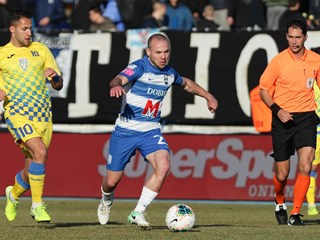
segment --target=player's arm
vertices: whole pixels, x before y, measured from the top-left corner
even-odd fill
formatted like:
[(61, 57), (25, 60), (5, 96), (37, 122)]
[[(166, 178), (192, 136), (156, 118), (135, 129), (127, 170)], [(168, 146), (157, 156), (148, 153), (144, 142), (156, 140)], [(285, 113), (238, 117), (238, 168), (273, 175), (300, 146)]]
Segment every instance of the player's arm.
[(6, 97), (6, 92), (0, 88), (0, 101), (4, 100)]
[(50, 68), (47, 68), (44, 73), (45, 77), (49, 79), (52, 87), (56, 90), (61, 90), (63, 87), (63, 77), (57, 73), (54, 69)]
[(125, 85), (129, 82), (128, 78), (122, 75), (118, 75), (112, 80), (111, 81), (109, 85), (110, 87), (110, 96), (113, 97), (117, 97), (117, 98), (122, 96), (122, 94), (126, 94), (125, 89), (122, 87)]
[(278, 118), (284, 123), (294, 119), (293, 118), (291, 114), (283, 109), (274, 102), (272, 97), (270, 95), (268, 90), (266, 89), (260, 89), (260, 90), (259, 94), (261, 99), (271, 110), (274, 115), (278, 116)]
[(203, 88), (195, 82), (185, 77), (181, 77), (183, 78), (183, 84), (184, 90), (192, 94), (200, 96), (206, 99), (207, 101), (208, 108), (211, 112), (215, 112), (218, 106), (218, 102), (216, 98), (210, 93)]

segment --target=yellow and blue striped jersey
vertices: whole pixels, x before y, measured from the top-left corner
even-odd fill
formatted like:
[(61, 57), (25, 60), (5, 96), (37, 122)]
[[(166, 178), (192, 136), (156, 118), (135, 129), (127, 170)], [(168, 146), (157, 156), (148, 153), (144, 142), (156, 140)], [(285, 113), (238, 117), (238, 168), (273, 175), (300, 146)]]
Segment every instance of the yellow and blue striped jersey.
[(27, 116), (30, 121), (47, 122), (52, 121), (51, 99), (49, 94), (49, 90), (46, 84), (46, 79), (44, 75), (45, 69), (49, 67), (53, 69), (61, 76), (60, 72), (53, 56), (48, 47), (41, 43), (36, 42), (32, 42), (30, 46), (26, 47), (15, 47), (10, 43), (0, 48), (0, 88), (6, 92), (7, 96), (4, 103), (5, 113), (5, 118), (15, 115)]

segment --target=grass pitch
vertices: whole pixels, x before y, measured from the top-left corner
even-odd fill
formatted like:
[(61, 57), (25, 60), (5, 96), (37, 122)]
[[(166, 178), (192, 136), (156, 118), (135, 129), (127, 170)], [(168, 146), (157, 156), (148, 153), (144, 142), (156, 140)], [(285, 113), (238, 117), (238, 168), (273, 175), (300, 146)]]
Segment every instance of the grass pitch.
[[(267, 204), (260, 204), (254, 203), (250, 204), (216, 203), (181, 201), (156, 201), (151, 204), (147, 212), (146, 218), (152, 225), (152, 230), (142, 230), (134, 225), (130, 225), (127, 221), (127, 216), (135, 208), (136, 201), (127, 201), (115, 199), (108, 224), (103, 226), (98, 223), (96, 215), (97, 207), (99, 203), (99, 199), (88, 200), (64, 199), (45, 199), (48, 205), (47, 209), (52, 218), (51, 223), (43, 224), (36, 223), (30, 216), (29, 212), (31, 201), (29, 198), (21, 198), (18, 210), (18, 214), (16, 220), (12, 222), (8, 222), (4, 216), (5, 198), (0, 198), (0, 205), (2, 212), (0, 219), (0, 239), (30, 239), (34, 240), (41, 239), (55, 239), (59, 240), (72, 239), (93, 239), (116, 240), (154, 240), (179, 239), (194, 240), (198, 239), (205, 240), (219, 239), (224, 240), (232, 239), (237, 240), (260, 239), (266, 240), (269, 239), (283, 240), (306, 239), (308, 240), (319, 239), (320, 227), (320, 215), (312, 217), (306, 215), (303, 219), (306, 225), (303, 227), (292, 227), (284, 225), (277, 225), (274, 215), (273, 203)], [(187, 232), (173, 232), (167, 229), (165, 222), (166, 211), (175, 203), (186, 203), (192, 207), (196, 216), (196, 222), (194, 228)], [(306, 213), (306, 208), (304, 205), (302, 213)], [(291, 206), (288, 207), (290, 212)]]

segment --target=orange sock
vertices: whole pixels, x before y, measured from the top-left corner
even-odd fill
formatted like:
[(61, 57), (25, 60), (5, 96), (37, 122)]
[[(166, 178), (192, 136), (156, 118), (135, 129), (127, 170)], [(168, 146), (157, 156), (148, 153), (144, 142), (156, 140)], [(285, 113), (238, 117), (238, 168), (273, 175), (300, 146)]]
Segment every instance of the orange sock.
[(292, 214), (296, 214), (300, 213), (300, 210), (305, 198), (307, 192), (309, 187), (310, 181), (310, 176), (304, 176), (299, 173), (297, 178), (296, 181), (294, 188), (294, 198), (293, 207), (291, 213)]
[(274, 185), (274, 189), (276, 196), (276, 202), (279, 204), (281, 204), (285, 202), (284, 191), (284, 189), (286, 185), (287, 181), (281, 182), (279, 182), (275, 174), (274, 173), (273, 180)]

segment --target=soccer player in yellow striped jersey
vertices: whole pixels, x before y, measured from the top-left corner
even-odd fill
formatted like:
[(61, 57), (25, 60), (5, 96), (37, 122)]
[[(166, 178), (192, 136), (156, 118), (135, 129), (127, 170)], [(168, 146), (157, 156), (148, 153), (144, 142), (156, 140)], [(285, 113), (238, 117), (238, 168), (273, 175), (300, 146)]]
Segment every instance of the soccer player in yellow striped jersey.
[[(318, 210), (317, 210), (315, 202), (316, 192), (316, 183), (317, 171), (317, 167), (320, 162), (320, 125), (318, 125), (317, 128), (317, 141), (315, 154), (315, 158), (312, 163), (312, 166), (310, 174), (310, 183), (306, 196), (308, 204), (308, 215), (315, 215), (319, 214)], [(315, 99), (317, 104), (317, 108), (316, 112), (319, 117), (320, 117), (320, 91), (319, 87), (315, 84), (314, 83), (314, 87)]]
[(37, 222), (50, 222), (51, 218), (46, 210), (46, 206), (42, 199), (45, 180), (45, 165), (48, 153), (48, 149), (52, 135), (52, 122), (51, 101), (46, 82), (47, 78), (54, 89), (61, 90), (63, 86), (63, 79), (52, 54), (46, 46), (40, 43), (32, 42), (32, 24), (31, 15), (27, 12), (23, 10), (16, 10), (11, 12), (9, 30), (11, 35), (10, 42), (4, 46), (0, 48), (0, 101), (4, 99), (5, 120), (9, 130), (18, 146), (21, 148), (25, 156), (25, 167), (16, 174), (13, 186), (6, 187), (6, 195), (7, 201), (5, 209), (5, 214), (9, 222), (16, 218), (19, 197), (25, 192), (30, 189), (32, 198), (31, 215)]

